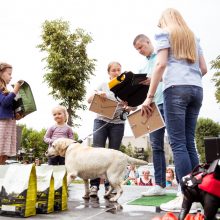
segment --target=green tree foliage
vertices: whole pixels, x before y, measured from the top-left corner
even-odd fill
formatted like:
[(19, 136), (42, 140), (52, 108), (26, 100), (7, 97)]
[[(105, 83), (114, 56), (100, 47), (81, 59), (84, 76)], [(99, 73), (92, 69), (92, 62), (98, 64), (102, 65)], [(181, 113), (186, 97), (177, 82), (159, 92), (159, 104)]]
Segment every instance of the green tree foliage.
[(22, 148), (25, 152), (24, 156), (25, 158), (23, 159), (27, 159), (31, 160), (36, 157), (38, 157), (42, 160), (46, 159), (45, 157), (45, 153), (48, 147), (48, 146), (45, 142), (44, 144), (43, 138), (45, 134), (46, 130), (44, 129), (43, 129), (40, 131), (35, 130), (31, 128), (27, 128), (26, 125), (22, 125), (22, 129), (21, 146)]
[(151, 153), (151, 150), (147, 149), (148, 150), (143, 150), (142, 154), (141, 154), (136, 151), (134, 151), (134, 149), (131, 144), (129, 141), (128, 146), (122, 145), (121, 145), (119, 150), (124, 153), (128, 155), (129, 156), (139, 159), (143, 159), (142, 160), (148, 161)]
[(220, 54), (215, 60), (211, 61), (211, 69), (215, 69), (216, 71), (213, 76), (213, 79), (212, 79), (215, 83), (216, 90), (215, 95), (217, 102), (218, 103), (220, 103)]
[(135, 157), (135, 154), (132, 147), (131, 143), (129, 142), (128, 146), (122, 145), (121, 145), (119, 150), (124, 153), (128, 155), (128, 156)]
[(210, 119), (206, 118), (200, 118), (199, 120), (198, 118), (196, 129), (196, 143), (198, 151), (200, 155), (200, 160), (201, 162), (205, 162), (205, 152), (204, 141), (204, 137), (217, 137), (220, 133), (220, 127), (219, 123), (217, 123)]
[(59, 20), (46, 21), (42, 24), (42, 43), (37, 46), (42, 52), (46, 52), (47, 56), (42, 60), (46, 61), (46, 72), (44, 75), (44, 80), (48, 85), (51, 89), (50, 95), (61, 102), (60, 104), (65, 106), (69, 114), (69, 118), (68, 123), (70, 126), (74, 126), (73, 119), (80, 118), (75, 111), (82, 109), (84, 110), (87, 107), (82, 103), (85, 97), (86, 93), (86, 88), (85, 83), (89, 80), (95, 69), (95, 59), (89, 59), (86, 50), (88, 44), (92, 42), (92, 37), (82, 29), (76, 29), (74, 33), (70, 33), (69, 23), (65, 21)]

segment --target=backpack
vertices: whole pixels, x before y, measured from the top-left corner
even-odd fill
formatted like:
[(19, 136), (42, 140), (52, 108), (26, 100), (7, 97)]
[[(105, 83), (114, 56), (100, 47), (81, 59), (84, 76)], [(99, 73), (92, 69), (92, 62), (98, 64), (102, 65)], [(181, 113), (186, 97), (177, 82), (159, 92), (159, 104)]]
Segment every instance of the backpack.
[[(120, 100), (125, 101), (128, 103), (128, 106), (135, 107), (142, 104), (146, 98), (149, 87), (149, 85), (145, 85), (139, 84), (134, 83), (135, 77), (137, 74), (132, 73), (134, 72), (128, 71), (130, 72), (125, 72), (111, 80), (108, 84), (110, 89), (114, 94), (117, 100), (119, 98)], [(143, 73), (143, 77), (144, 76), (146, 77), (146, 73), (145, 75)], [(138, 74), (139, 76), (141, 75), (139, 74)]]

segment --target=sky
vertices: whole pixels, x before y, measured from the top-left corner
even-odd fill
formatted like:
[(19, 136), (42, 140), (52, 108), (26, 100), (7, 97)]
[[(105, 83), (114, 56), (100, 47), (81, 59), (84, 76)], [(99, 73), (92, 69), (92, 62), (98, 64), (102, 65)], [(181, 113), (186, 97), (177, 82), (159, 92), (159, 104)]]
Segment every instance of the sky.
[[(1, 33), (0, 42), (0, 61), (4, 61), (13, 65), (13, 78), (12, 83), (22, 79), (30, 84), (37, 106), (37, 111), (20, 120), (19, 123), (24, 124), (31, 128), (39, 130), (50, 127), (54, 122), (51, 111), (53, 107), (60, 104), (47, 94), (51, 91), (45, 82), (43, 82), (44, 68), (46, 64), (41, 60), (46, 56), (36, 46), (41, 43), (42, 24), (46, 20), (62, 19), (69, 22), (72, 33), (77, 28), (82, 28), (93, 37), (93, 42), (88, 46), (87, 50), (89, 58), (97, 60), (95, 74), (90, 80), (87, 85), (87, 98), (101, 81), (108, 81), (107, 66), (109, 62), (114, 61), (120, 62), (122, 66), (122, 71), (130, 71), (137, 72), (144, 58), (133, 48), (133, 40), (135, 36), (141, 33), (145, 34), (151, 38), (154, 44), (154, 35), (157, 29), (158, 20), (161, 14), (166, 8), (171, 7), (175, 8), (180, 11), (189, 26), (199, 38), (209, 70), (206, 76), (203, 77), (204, 96), (203, 105), (201, 109), (199, 117), (210, 118), (217, 122), (220, 122), (220, 105), (216, 103), (214, 95), (215, 91), (214, 83), (211, 81), (214, 71), (210, 69), (210, 61), (214, 60), (220, 53), (220, 37), (219, 24), (220, 16), (219, 12), (220, 4), (220, 0), (192, 0), (156, 0), (152, 1), (146, 0), (18, 0), (1, 1), (0, 24), (0, 29)], [(87, 110), (78, 112), (82, 119), (81, 121), (76, 121), (82, 126), (72, 129), (78, 133), (80, 138), (84, 138), (92, 132), (93, 122), (96, 114)], [(127, 122), (126, 123), (125, 135), (133, 135)]]

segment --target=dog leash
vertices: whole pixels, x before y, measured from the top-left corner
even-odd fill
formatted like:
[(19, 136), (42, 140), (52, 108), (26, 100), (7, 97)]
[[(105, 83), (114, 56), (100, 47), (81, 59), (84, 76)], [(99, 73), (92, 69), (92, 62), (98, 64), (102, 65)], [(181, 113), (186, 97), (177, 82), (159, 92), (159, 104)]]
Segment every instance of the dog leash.
[(88, 135), (82, 139), (79, 139), (77, 142), (81, 144), (85, 140), (89, 137), (97, 132), (106, 126), (110, 123), (115, 119), (119, 117), (120, 119), (124, 121), (126, 120), (129, 113), (130, 112), (128, 112), (124, 110), (123, 110), (121, 114), (119, 115), (118, 115), (109, 121), (107, 122), (99, 128)]

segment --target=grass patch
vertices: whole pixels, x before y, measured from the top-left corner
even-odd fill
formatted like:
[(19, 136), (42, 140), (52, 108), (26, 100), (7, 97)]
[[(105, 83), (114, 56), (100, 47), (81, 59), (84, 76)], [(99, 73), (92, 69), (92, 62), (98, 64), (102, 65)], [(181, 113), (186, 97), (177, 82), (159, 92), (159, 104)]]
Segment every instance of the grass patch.
[(168, 193), (168, 194), (161, 196), (153, 196), (145, 197), (141, 197), (135, 200), (128, 203), (128, 205), (134, 205), (151, 206), (159, 206), (163, 203), (169, 202), (171, 200), (175, 198), (176, 198), (176, 194), (174, 193)]
[(78, 180), (74, 180), (70, 183), (80, 184), (84, 184), (84, 181), (81, 179), (76, 179)]

